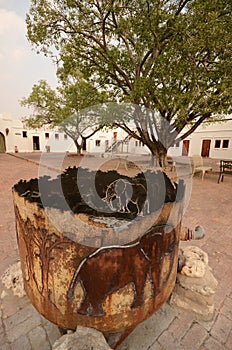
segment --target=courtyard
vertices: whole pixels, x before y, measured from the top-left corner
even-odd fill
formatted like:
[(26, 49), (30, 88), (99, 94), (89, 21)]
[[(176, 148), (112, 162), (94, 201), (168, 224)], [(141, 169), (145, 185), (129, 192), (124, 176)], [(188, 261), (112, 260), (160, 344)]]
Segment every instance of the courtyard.
[[(232, 240), (231, 236), (232, 224), (232, 195), (232, 176), (225, 175), (223, 182), (217, 183), (219, 167), (217, 160), (212, 160), (213, 173), (206, 173), (203, 181), (197, 176), (193, 177), (190, 202), (183, 219), (182, 224), (191, 228), (201, 224), (205, 230), (205, 236), (201, 241), (184, 242), (183, 245), (195, 245), (204, 250), (209, 255), (209, 264), (215, 277), (219, 281), (215, 297), (215, 318), (209, 322), (198, 321), (191, 313), (169, 305), (168, 303), (156, 314), (136, 328), (130, 335), (117, 349), (124, 350), (163, 350), (168, 349), (185, 350), (190, 349), (197, 350), (232, 349)], [(38, 170), (39, 154), (34, 153), (20, 154), (0, 154), (0, 168), (1, 172), (0, 185), (1, 200), (0, 207), (1, 216), (0, 227), (0, 277), (7, 268), (19, 260), (16, 237), (13, 203), (11, 190), (12, 186), (20, 180), (38, 177)], [(51, 349), (51, 344), (58, 335), (56, 328), (38, 316), (36, 311), (32, 307), (26, 297), (22, 300), (13, 296), (0, 312), (1, 317), (0, 326), (0, 345), (2, 350), (26, 349), (43, 350)], [(64, 162), (63, 167), (78, 165), (79, 161), (78, 157), (66, 157)], [(30, 322), (31, 327), (24, 327), (25, 318), (19, 318), (27, 310), (28, 314), (35, 322)], [(50, 165), (50, 175), (56, 175), (56, 154)], [(89, 158), (88, 162), (93, 163), (97, 160)], [(0, 285), (0, 296), (4, 287)], [(127, 172), (122, 167), (121, 172)], [(41, 339), (45, 340), (41, 346)], [(43, 337), (38, 335), (43, 333)]]

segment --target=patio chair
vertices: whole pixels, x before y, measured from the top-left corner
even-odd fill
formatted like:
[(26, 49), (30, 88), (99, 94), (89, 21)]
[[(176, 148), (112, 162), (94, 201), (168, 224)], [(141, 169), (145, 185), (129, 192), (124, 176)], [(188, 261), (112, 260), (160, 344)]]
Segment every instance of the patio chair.
[(202, 173), (202, 181), (204, 178), (204, 176), (207, 171), (212, 171), (212, 167), (208, 166), (204, 166), (203, 162), (203, 158), (199, 155), (193, 155), (191, 158), (192, 168), (193, 166), (193, 171), (192, 175), (194, 176), (195, 173)]

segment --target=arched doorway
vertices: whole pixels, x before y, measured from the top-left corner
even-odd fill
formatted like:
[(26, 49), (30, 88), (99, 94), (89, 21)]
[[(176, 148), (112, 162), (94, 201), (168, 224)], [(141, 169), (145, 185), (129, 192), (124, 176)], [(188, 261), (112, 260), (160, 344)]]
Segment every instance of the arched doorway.
[(6, 150), (5, 137), (0, 131), (0, 152), (6, 152)]

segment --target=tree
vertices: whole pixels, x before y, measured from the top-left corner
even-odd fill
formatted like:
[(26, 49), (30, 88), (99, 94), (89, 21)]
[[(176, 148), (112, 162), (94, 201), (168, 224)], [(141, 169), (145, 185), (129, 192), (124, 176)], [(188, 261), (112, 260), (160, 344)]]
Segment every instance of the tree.
[[(69, 66), (78, 67), (86, 79), (93, 81), (96, 88), (111, 91), (116, 102), (130, 102), (140, 108), (134, 108), (132, 119), (135, 124), (132, 128), (130, 118), (123, 120), (117, 117), (114, 122), (135, 138), (143, 142), (158, 159), (160, 164), (164, 164), (168, 147), (190, 135), (202, 122), (216, 117), (220, 114), (231, 112), (231, 44), (232, 26), (231, 15), (232, 5), (230, 0), (72, 0), (33, 0), (26, 19), (29, 40), (40, 51), (53, 55), (55, 46), (58, 53), (58, 60)], [(158, 115), (170, 126), (166, 129), (165, 145), (159, 138), (153, 118)]]
[(28, 98), (22, 98), (20, 102), (22, 106), (32, 107), (32, 116), (24, 118), (24, 121), (28, 127), (35, 128), (39, 128), (45, 125), (49, 125), (52, 127), (54, 127), (60, 123), (57, 119), (59, 115), (60, 105), (59, 99), (56, 91), (51, 88), (46, 81), (42, 80), (38, 82), (40, 83), (34, 85), (30, 94)]
[(57, 73), (61, 85), (55, 90), (50, 87), (46, 81), (42, 80), (33, 86), (31, 94), (28, 97), (21, 100), (21, 105), (33, 108), (33, 113), (30, 117), (26, 117), (24, 120), (28, 126), (34, 128), (41, 127), (44, 125), (50, 125), (52, 128), (58, 126), (60, 130), (64, 132), (73, 140), (77, 150), (77, 153), (80, 154), (85, 145), (87, 139), (94, 135), (99, 130), (102, 128), (100, 117), (90, 106), (94, 102), (98, 104), (106, 100), (106, 95), (97, 91), (92, 84), (83, 79), (79, 73), (73, 72), (68, 75), (63, 75), (63, 69), (59, 69)]

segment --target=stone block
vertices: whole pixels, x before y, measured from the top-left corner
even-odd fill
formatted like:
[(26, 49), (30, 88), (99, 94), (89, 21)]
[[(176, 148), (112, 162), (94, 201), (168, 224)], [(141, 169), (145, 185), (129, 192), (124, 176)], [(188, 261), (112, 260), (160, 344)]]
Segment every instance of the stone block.
[(41, 318), (40, 316), (34, 308), (30, 305), (29, 306), (24, 308), (14, 315), (7, 318), (3, 320), (5, 328), (7, 337), (10, 342), (13, 342), (18, 338), (23, 335), (25, 335), (41, 323)]
[(177, 284), (175, 287), (175, 293), (179, 295), (181, 297), (187, 298), (194, 302), (199, 304), (203, 306), (209, 306), (214, 305), (214, 296), (213, 294), (208, 296), (200, 294), (198, 292), (190, 290), (188, 290)]
[(91, 349), (98, 350), (111, 350), (111, 349), (108, 345), (102, 333), (94, 329), (80, 326), (78, 326), (75, 332), (71, 334), (67, 334), (63, 336), (55, 342), (52, 348), (54, 350), (68, 350), (66, 349), (79, 350)]
[(12, 343), (11, 344), (11, 349), (14, 350), (20, 350), (18, 349), (27, 350), (32, 350), (32, 348), (29, 340), (27, 336), (21, 336)]
[(190, 277), (183, 275), (179, 273), (177, 275), (177, 283), (187, 290), (195, 291), (196, 292), (202, 295), (208, 296), (213, 295), (215, 294), (216, 288), (218, 284), (217, 280), (215, 278), (212, 273), (210, 268), (207, 265), (204, 276), (200, 278), (201, 277)]
[(43, 326), (47, 334), (49, 340), (52, 346), (55, 342), (55, 341), (61, 337), (61, 334), (57, 326), (48, 321), (44, 323), (44, 326)]
[(214, 309), (215, 311), (214, 305), (204, 305), (194, 302), (190, 299), (186, 297), (181, 296), (175, 293), (174, 292), (171, 298), (171, 303), (177, 306), (186, 310), (188, 310), (194, 313), (196, 318), (199, 319), (206, 321), (210, 321), (213, 319), (214, 315)]
[(8, 289), (11, 289), (14, 295), (20, 297), (20, 298), (25, 296), (26, 294), (24, 288), (23, 279), (22, 275), (21, 264), (20, 262), (16, 262), (16, 263), (12, 265), (6, 270), (1, 278), (2, 280), (3, 285)]
[(209, 321), (213, 319), (214, 315), (215, 293), (218, 283), (208, 265), (208, 255), (199, 248), (191, 246), (181, 249), (179, 256), (181, 260), (179, 266), (181, 265), (180, 271), (177, 275), (176, 284), (171, 299), (171, 303), (186, 310), (193, 311), (197, 318), (205, 321)]
[(47, 338), (47, 335), (45, 331), (41, 326), (37, 326), (37, 327), (30, 331), (28, 335), (31, 345), (33, 350), (43, 349), (44, 350), (50, 350), (51, 348), (50, 344)]

